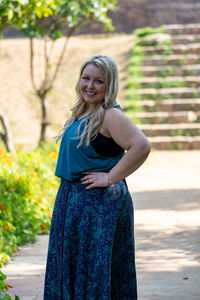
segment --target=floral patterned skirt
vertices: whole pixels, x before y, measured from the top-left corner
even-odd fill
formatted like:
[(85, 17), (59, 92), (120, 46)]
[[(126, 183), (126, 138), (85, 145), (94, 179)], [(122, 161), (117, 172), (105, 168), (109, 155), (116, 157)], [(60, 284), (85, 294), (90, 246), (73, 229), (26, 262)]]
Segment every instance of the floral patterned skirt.
[(133, 203), (125, 182), (121, 181), (111, 187), (101, 188), (95, 188), (87, 191), (84, 186), (80, 181), (72, 182), (61, 180), (55, 203), (52, 220), (49, 241), (45, 281), (44, 296), (44, 300), (137, 300), (137, 290), (135, 264), (134, 235), (133, 210)]

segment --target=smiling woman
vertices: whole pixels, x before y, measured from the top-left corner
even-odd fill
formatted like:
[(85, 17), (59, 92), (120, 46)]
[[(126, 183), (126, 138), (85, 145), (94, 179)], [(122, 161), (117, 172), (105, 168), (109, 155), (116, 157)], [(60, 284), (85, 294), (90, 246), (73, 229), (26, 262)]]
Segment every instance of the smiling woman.
[(118, 90), (118, 75), (117, 66), (114, 60), (107, 56), (98, 55), (90, 58), (81, 66), (79, 79), (76, 86), (77, 100), (72, 109), (72, 114), (65, 124), (61, 134), (56, 139), (62, 138), (55, 174), (62, 179), (56, 199), (51, 226), (46, 270), (44, 300), (61, 300), (65, 299), (90, 300), (120, 300), (137, 300), (137, 289), (135, 265), (134, 232), (133, 203), (124, 178), (139, 168), (149, 154), (150, 144), (144, 135), (125, 115), (116, 102), (116, 98)]

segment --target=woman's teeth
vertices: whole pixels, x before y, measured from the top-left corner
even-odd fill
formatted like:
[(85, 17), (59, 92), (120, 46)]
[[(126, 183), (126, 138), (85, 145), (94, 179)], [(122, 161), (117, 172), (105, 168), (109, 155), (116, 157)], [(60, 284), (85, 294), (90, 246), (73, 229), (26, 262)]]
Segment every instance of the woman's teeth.
[(88, 95), (95, 95), (97, 93), (91, 92), (86, 91)]

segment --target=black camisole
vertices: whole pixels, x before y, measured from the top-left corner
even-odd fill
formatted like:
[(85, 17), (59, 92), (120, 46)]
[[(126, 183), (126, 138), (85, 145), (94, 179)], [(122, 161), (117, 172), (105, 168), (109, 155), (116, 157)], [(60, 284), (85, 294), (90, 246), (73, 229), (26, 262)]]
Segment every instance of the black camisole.
[(98, 154), (105, 157), (110, 157), (119, 155), (123, 153), (124, 151), (124, 149), (119, 145), (111, 138), (107, 137), (103, 135), (99, 132), (95, 139), (94, 138), (91, 142), (93, 147)]

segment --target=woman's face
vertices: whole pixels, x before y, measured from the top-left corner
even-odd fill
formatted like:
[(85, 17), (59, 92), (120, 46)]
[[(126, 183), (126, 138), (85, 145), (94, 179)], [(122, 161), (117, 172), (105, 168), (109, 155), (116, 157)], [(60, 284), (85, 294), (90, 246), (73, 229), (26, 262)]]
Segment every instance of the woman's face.
[(103, 100), (105, 95), (106, 87), (105, 82), (105, 78), (100, 69), (94, 65), (92, 64), (88, 64), (84, 69), (81, 76), (79, 86), (81, 95), (87, 103), (91, 109), (95, 107), (96, 107), (97, 103)]

